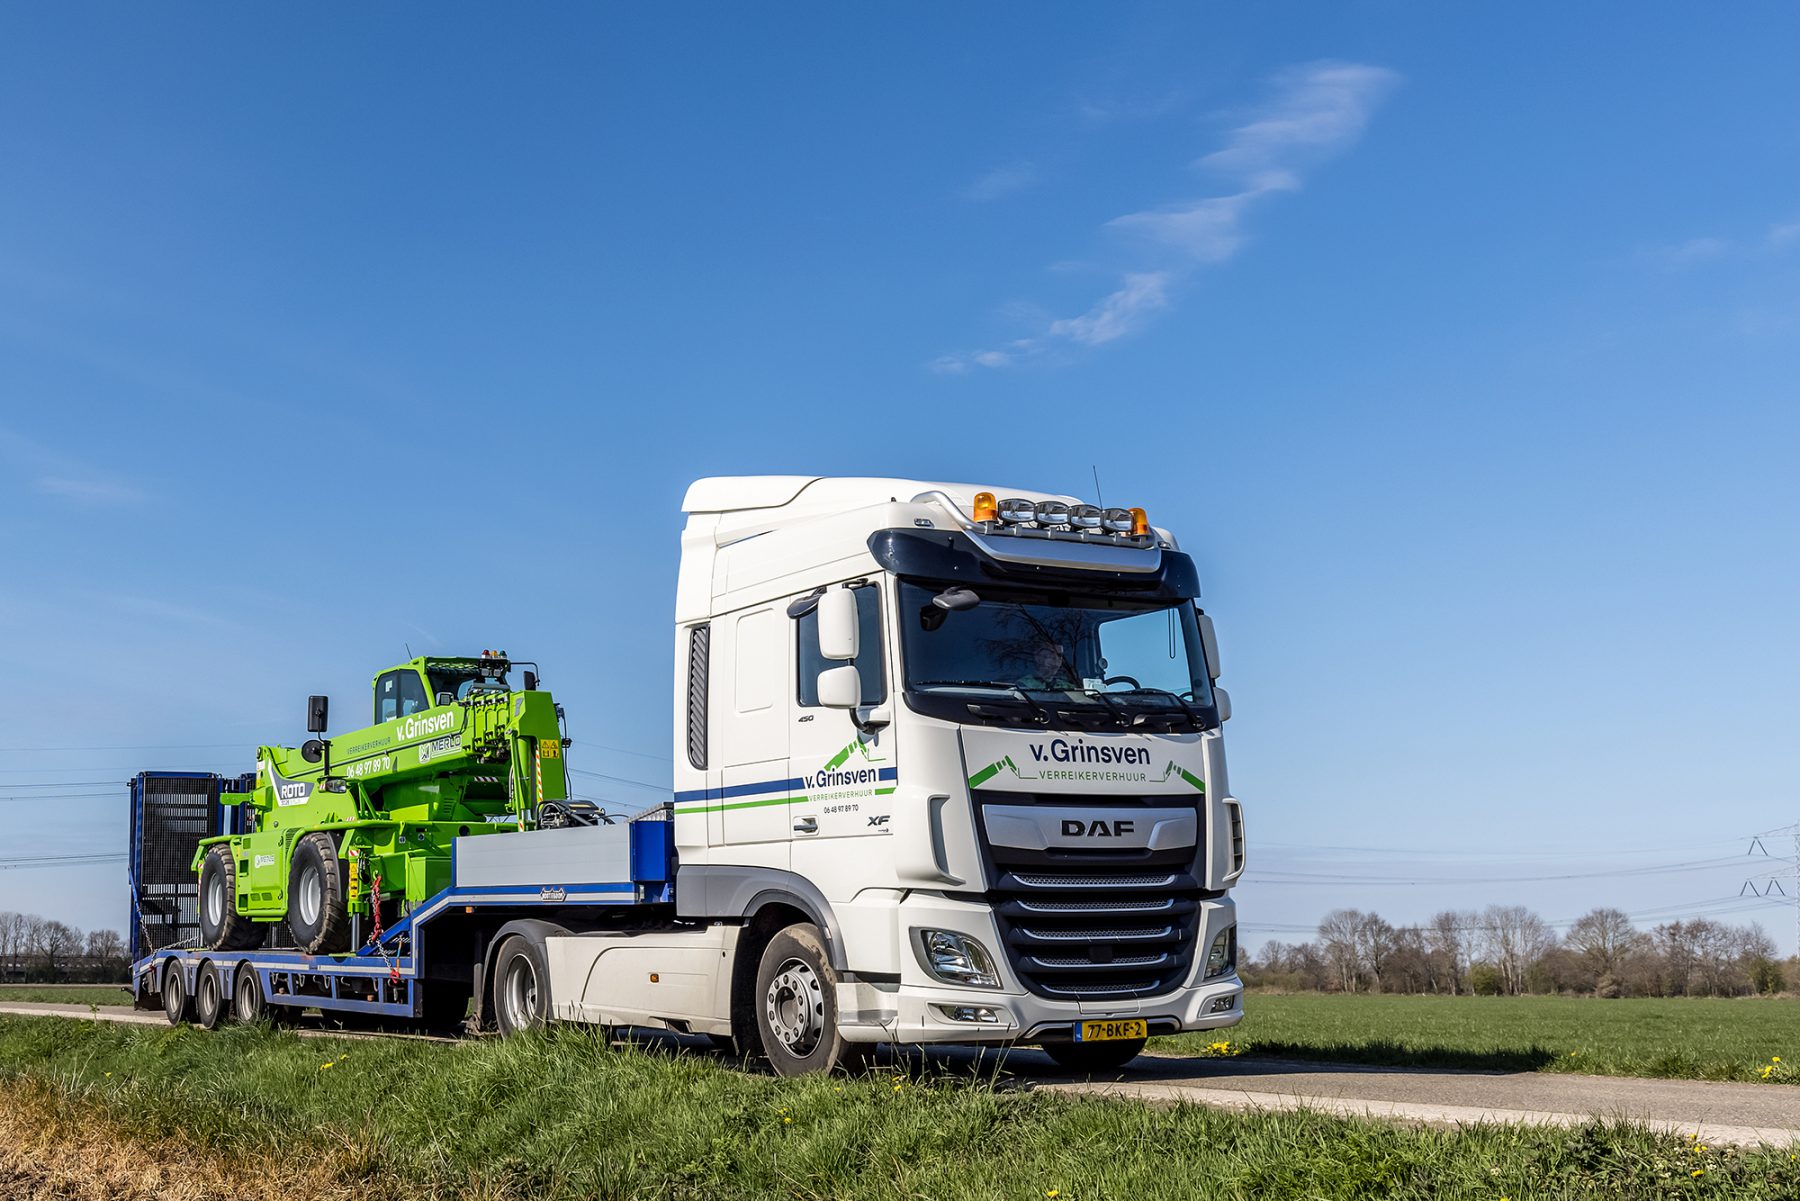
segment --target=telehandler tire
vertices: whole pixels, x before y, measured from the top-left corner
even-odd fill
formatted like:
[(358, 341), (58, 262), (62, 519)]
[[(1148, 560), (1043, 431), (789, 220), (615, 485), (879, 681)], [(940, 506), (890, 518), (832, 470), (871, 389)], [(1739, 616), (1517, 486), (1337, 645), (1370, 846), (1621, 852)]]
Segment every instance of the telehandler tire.
[(330, 832), (316, 831), (302, 837), (296, 844), (291, 858), (286, 923), (296, 947), (306, 954), (334, 953), (348, 950), (349, 922), (346, 903), (347, 885), (346, 867)]
[(199, 920), (202, 943), (208, 948), (218, 950), (246, 950), (261, 947), (267, 928), (239, 914), (236, 909), (236, 866), (231, 846), (221, 843), (210, 848), (202, 863), (199, 884), (200, 906)]

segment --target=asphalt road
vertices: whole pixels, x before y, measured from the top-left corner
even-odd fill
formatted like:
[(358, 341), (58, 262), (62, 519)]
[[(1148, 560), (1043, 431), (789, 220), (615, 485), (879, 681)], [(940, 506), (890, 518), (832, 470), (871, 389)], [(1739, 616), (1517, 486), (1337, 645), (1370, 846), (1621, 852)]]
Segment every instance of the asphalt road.
[[(1256, 1058), (1225, 1059), (1141, 1055), (1128, 1072), (1082, 1080), (1062, 1072), (1038, 1051), (1016, 1050), (1006, 1053), (999, 1073), (1016, 1087), (1128, 1098), (1163, 1104), (1187, 1102), (1237, 1110), (1310, 1109), (1334, 1114), (1451, 1126), (1476, 1123), (1577, 1125), (1597, 1117), (1629, 1119), (1656, 1130), (1713, 1145), (1800, 1145), (1800, 1086), (1518, 1072), (1479, 1072), (1337, 1065)], [(166, 1021), (160, 1012), (69, 1004), (0, 1002), (0, 1013), (67, 1017), (159, 1025)], [(993, 1057), (957, 1048), (931, 1052), (929, 1061), (945, 1070), (994, 1071)], [(344, 1037), (345, 1031), (301, 1028), (296, 1032)], [(692, 1049), (707, 1045), (698, 1040), (678, 1040)]]

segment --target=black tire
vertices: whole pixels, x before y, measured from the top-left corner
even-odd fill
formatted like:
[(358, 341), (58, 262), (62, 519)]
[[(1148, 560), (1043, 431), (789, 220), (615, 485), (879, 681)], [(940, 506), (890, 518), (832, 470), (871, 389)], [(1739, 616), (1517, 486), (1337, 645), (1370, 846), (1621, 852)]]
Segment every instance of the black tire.
[(515, 935), (506, 939), (496, 954), (492, 979), (496, 1023), (502, 1036), (511, 1036), (525, 1031), (542, 1029), (548, 1021), (550, 1005), (548, 968), (542, 948), (525, 937)]
[(193, 1003), (188, 991), (184, 970), (178, 962), (171, 962), (165, 970), (162, 986), (162, 994), (165, 1014), (171, 1026), (179, 1026), (193, 1017)]
[(286, 923), (297, 949), (308, 954), (336, 953), (348, 950), (349, 922), (346, 903), (347, 885), (346, 868), (331, 833), (316, 831), (302, 837), (295, 846), (290, 864)]
[(269, 1018), (272, 1007), (267, 1004), (259, 977), (253, 968), (245, 965), (237, 969), (231, 1008), (231, 1020), (243, 1024), (254, 1024)]
[(246, 950), (262, 946), (266, 932), (265, 927), (238, 913), (236, 909), (236, 863), (230, 844), (220, 843), (210, 848), (202, 862), (199, 884), (199, 916), (201, 939), (207, 948), (223, 950)]
[(194, 1004), (194, 1022), (203, 1029), (210, 1030), (217, 1028), (226, 1018), (230, 1007), (224, 994), (222, 978), (216, 965), (210, 962), (202, 963), (196, 974)]
[(781, 929), (767, 944), (760, 959), (752, 1001), (761, 1053), (778, 1075), (786, 1077), (830, 1071), (857, 1062), (856, 1049), (845, 1041), (838, 1027), (836, 997), (837, 978), (824, 951), (822, 935), (816, 926), (802, 923)]
[(1114, 1071), (1122, 1068), (1142, 1052), (1147, 1040), (1141, 1038), (1093, 1042), (1057, 1042), (1040, 1044), (1042, 1050), (1060, 1066), (1071, 1073), (1100, 1073)]

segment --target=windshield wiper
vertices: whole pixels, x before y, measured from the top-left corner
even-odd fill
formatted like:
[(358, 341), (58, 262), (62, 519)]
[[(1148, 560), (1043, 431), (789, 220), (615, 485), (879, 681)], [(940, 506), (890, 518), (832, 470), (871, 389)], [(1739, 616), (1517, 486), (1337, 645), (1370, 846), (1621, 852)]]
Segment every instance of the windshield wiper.
[(1130, 725), (1130, 716), (1128, 712), (1116, 706), (1104, 691), (1097, 689), (1087, 688), (1082, 690), (1083, 694), (1094, 697), (1102, 703), (1113, 716), (1119, 725), (1123, 727)]
[[(939, 687), (978, 687), (995, 689), (1013, 694), (1024, 701), (1039, 724), (1049, 724), (1049, 714), (1020, 684), (1010, 682), (971, 680), (937, 680), (933, 681), (912, 681), (911, 686), (920, 688)], [(971, 703), (966, 707), (979, 716), (990, 716), (981, 711), (981, 705)]]
[[(1207, 729), (1204, 716), (1179, 694), (1166, 689), (1141, 686), (1116, 695), (1148, 694), (1167, 697), (1177, 705), (1197, 730)], [(1139, 714), (1135, 721), (1140, 724), (1153, 715), (1147, 714)], [(1166, 716), (1174, 717), (1172, 712)]]

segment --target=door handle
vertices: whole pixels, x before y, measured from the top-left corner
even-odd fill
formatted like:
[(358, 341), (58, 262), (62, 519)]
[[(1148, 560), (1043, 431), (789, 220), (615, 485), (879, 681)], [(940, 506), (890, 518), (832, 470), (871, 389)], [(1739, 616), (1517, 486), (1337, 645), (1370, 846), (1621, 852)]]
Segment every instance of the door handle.
[(798, 833), (807, 834), (815, 834), (819, 830), (816, 817), (806, 816), (796, 820), (793, 825), (793, 830)]

